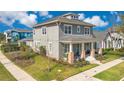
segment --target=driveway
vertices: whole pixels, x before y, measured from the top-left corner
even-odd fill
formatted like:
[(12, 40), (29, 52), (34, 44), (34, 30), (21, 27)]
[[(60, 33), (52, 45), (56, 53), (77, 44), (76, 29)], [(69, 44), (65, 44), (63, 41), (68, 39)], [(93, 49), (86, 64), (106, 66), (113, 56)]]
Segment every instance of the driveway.
[(93, 76), (101, 72), (114, 66), (120, 63), (124, 62), (124, 58), (120, 58), (118, 59), (117, 59), (113, 61), (103, 64), (100, 65), (91, 69), (80, 73), (66, 79), (64, 80), (67, 81), (98, 81), (100, 80), (93, 77)]
[(16, 79), (16, 80), (21, 81), (36, 81), (36, 80), (23, 70), (11, 62), (8, 58), (4, 56), (2, 52), (0, 50), (0, 61), (4, 66)]

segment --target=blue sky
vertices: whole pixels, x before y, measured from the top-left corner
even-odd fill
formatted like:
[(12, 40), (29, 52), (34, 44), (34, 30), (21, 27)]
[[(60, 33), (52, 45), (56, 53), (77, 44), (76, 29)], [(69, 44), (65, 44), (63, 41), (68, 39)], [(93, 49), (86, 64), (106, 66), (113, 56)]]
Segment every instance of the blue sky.
[(119, 14), (123, 14), (123, 12), (117, 11), (1, 11), (0, 14), (0, 32), (3, 32), (8, 29), (13, 28), (29, 29), (33, 29), (32, 28), (35, 24), (40, 23), (44, 21), (54, 17), (59, 16), (66, 13), (71, 12), (75, 13), (80, 15), (80, 20), (82, 20), (86, 22), (92, 23), (93, 24), (97, 26), (93, 29), (95, 30), (104, 31), (108, 28), (111, 27), (113, 21), (115, 24), (119, 24), (121, 21), (119, 15)]

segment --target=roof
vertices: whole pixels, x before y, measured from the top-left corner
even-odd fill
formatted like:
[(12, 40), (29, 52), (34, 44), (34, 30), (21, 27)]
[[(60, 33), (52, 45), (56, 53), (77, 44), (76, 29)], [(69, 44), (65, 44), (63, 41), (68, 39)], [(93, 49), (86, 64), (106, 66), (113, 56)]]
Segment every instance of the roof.
[(96, 38), (96, 39), (100, 40), (104, 40), (108, 32), (106, 31), (93, 31), (93, 33)]
[(94, 37), (89, 37), (75, 36), (68, 36), (66, 37), (61, 38), (60, 42), (95, 42), (100, 40)]
[[(94, 25), (80, 20), (70, 19), (69, 19), (65, 17), (64, 18), (62, 14), (61, 16), (58, 16), (50, 19), (41, 23), (35, 25), (34, 28), (37, 27), (48, 24), (56, 22), (60, 22), (74, 24), (81, 25), (92, 26), (96, 26)], [(66, 15), (68, 14), (63, 14)]]
[(8, 33), (12, 31), (21, 32), (34, 32), (32, 30), (28, 30), (15, 28), (14, 29), (10, 29), (6, 31)]
[(20, 42), (24, 42), (29, 41), (33, 41), (33, 39), (31, 38), (25, 38), (18, 41)]

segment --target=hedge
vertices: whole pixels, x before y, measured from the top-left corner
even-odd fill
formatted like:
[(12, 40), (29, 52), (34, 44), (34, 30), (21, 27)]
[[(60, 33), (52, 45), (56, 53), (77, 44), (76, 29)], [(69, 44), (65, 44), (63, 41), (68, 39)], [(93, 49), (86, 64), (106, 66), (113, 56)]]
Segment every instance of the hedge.
[(4, 44), (1, 46), (1, 50), (4, 52), (11, 52), (20, 50), (20, 46), (19, 48), (18, 44), (14, 44), (8, 43), (9, 44)]

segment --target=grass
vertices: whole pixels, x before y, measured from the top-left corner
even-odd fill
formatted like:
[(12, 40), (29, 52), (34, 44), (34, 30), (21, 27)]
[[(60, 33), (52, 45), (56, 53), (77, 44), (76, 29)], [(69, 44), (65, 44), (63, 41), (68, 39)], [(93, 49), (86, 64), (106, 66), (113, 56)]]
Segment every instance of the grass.
[(16, 80), (7, 70), (0, 62), (0, 81), (15, 81)]
[(124, 62), (119, 64), (115, 66), (113, 66), (113, 67), (102, 72), (94, 76), (94, 77), (98, 78), (102, 80), (111, 81), (117, 81), (123, 78), (124, 76)]
[(122, 56), (116, 55), (112, 54), (114, 55), (110, 54), (106, 54), (105, 56), (104, 54), (104, 60), (102, 60), (102, 63), (106, 63), (112, 61), (121, 57)]
[[(34, 58), (34, 62), (31, 64), (24, 66), (24, 63), (23, 66), (17, 63), (18, 62), (13, 62), (28, 73), (37, 80), (47, 81), (50, 80), (63, 80), (71, 76), (81, 72), (92, 68), (98, 65), (94, 64), (86, 65), (82, 67), (75, 67), (71, 65), (63, 64), (55, 62), (54, 61), (54, 60), (49, 59), (40, 55), (36, 55)], [(6, 55), (10, 60), (11, 58), (10, 59), (11, 55), (11, 54), (7, 53)], [(50, 71), (48, 71), (48, 66), (50, 67)], [(61, 70), (61, 72), (58, 72), (58, 70)]]
[[(87, 65), (83, 67), (77, 67), (77, 68), (72, 66), (60, 64), (61, 63), (57, 63), (50, 60), (50, 61), (51, 62), (47, 62), (49, 61), (47, 58), (41, 56), (37, 56), (33, 59), (35, 59), (35, 63), (29, 66), (22, 68), (26, 71), (36, 79), (39, 80), (53, 80), (55, 79), (62, 80), (67, 78), (80, 72), (87, 70), (96, 66), (97, 65)], [(49, 63), (51, 70), (50, 72), (47, 71), (48, 65)], [(58, 69), (59, 70), (63, 71), (60, 73), (58, 73)]]
[[(107, 50), (104, 50), (102, 58), (102, 62), (103, 64), (114, 60), (124, 56), (124, 51), (122, 50), (123, 51), (116, 50), (116, 51), (105, 49)], [(100, 60), (98, 58), (98, 57), (96, 59)]]

